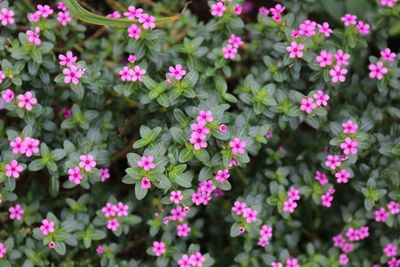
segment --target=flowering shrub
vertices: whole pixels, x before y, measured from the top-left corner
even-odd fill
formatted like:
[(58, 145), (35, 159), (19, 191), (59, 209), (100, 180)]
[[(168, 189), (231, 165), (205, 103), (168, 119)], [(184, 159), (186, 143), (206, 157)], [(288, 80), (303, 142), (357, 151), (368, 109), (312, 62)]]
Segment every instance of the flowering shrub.
[(0, 4), (0, 114), (0, 266), (198, 266), (264, 266), (281, 267), (318, 266), (381, 266), (400, 267), (400, 175), (400, 107), (400, 75), (398, 49), (400, 2), (393, 0), (322, 0), (270, 2), (233, 0), (195, 1), (188, 6), (180, 1), (107, 1), (75, 1), (38, 3), (2, 0)]

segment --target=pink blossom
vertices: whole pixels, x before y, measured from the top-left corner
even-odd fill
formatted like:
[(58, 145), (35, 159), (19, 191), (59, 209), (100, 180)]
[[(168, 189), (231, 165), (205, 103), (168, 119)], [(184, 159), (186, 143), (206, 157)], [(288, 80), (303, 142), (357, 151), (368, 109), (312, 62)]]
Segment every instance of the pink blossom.
[(283, 210), (284, 212), (293, 213), (295, 210), (297, 206), (297, 203), (292, 199), (290, 198), (285, 201), (284, 200), (283, 206)]
[(278, 262), (272, 262), (271, 265), (271, 267), (283, 267), (282, 263)]
[(7, 252), (7, 250), (3, 243), (0, 242), (0, 259), (4, 258), (4, 256)]
[(357, 140), (353, 140), (349, 137), (346, 137), (343, 143), (340, 144), (340, 148), (342, 149), (344, 154), (346, 155), (353, 154), (353, 155), (357, 154), (357, 150), (358, 142)]
[(40, 230), (44, 236), (48, 236), (47, 235), (54, 232), (55, 230), (55, 222), (52, 221), (47, 219), (43, 219), (45, 220), (42, 220), (42, 223), (40, 227)]
[(333, 244), (334, 242), (334, 247), (341, 248), (343, 247), (346, 242), (345, 238), (340, 234), (335, 236), (332, 238)]
[(293, 200), (296, 201), (296, 200), (300, 200), (300, 194), (299, 190), (295, 187), (291, 187), (289, 191), (287, 193), (288, 197)]
[(178, 266), (181, 267), (190, 267), (191, 265), (191, 263), (189, 255), (185, 254), (184, 253), (178, 261)]
[(309, 97), (304, 97), (301, 99), (301, 103), (300, 110), (307, 112), (305, 113), (311, 113), (316, 107), (317, 109), (317, 105), (314, 101), (313, 98)]
[(116, 208), (117, 216), (122, 217), (124, 217), (128, 216), (129, 205), (128, 207), (128, 205), (121, 202), (118, 202), (116, 206), (115, 206)]
[(127, 60), (131, 63), (137, 62), (136, 61), (137, 59), (135, 55), (130, 55), (132, 54), (129, 55)]
[(95, 168), (96, 164), (96, 162), (94, 158), (91, 154), (87, 154), (89, 155), (81, 155), (80, 158), (79, 166), (80, 168), (84, 168), (86, 172), (91, 172), (92, 168)]
[(5, 165), (5, 167), (6, 173), (5, 171), (5, 176), (9, 177), (18, 178), (20, 177), (20, 174), (23, 170), (24, 169), (22, 165), (17, 162), (19, 161), (15, 160), (11, 160), (11, 162), (10, 163)]
[(197, 132), (192, 132), (192, 135), (190, 139), (189, 138), (190, 143), (194, 145), (194, 149), (196, 150), (200, 150), (202, 148), (206, 148), (208, 145), (206, 141), (205, 142), (206, 137), (205, 135), (201, 135), (195, 134)]
[(152, 250), (154, 254), (158, 257), (162, 255), (163, 253), (164, 255), (166, 251), (166, 247), (164, 242), (160, 241), (154, 241), (152, 246)]
[(322, 185), (324, 185), (328, 183), (328, 181), (327, 176), (323, 173), (319, 171), (316, 171), (315, 179)]
[(301, 35), (309, 37), (314, 36), (316, 33), (317, 24), (315, 21), (307, 20), (306, 21), (300, 24), (299, 27), (300, 28), (299, 33)]
[(234, 13), (239, 16), (240, 15), (242, 14), (242, 6), (238, 4), (236, 4), (235, 6), (234, 4), (233, 10), (234, 8)]
[(375, 221), (378, 222), (385, 222), (388, 218), (390, 214), (384, 209), (386, 208), (380, 208), (380, 209), (374, 212), (375, 216)]
[(67, 108), (63, 108), (62, 107), (61, 112), (65, 119), (67, 119), (71, 118), (73, 114), (71, 109)]
[(56, 244), (55, 243), (54, 241), (50, 241), (48, 245), (49, 249), (54, 249)]
[(392, 52), (390, 48), (385, 48), (384, 50), (380, 51), (381, 56), (384, 62), (385, 61), (390, 62), (394, 61), (396, 57), (396, 53)]
[(7, 89), (2, 91), (2, 99), (7, 103), (11, 102), (12, 101), (13, 101), (15, 95), (13, 91), (11, 89)]
[(139, 67), (141, 66), (134, 66), (132, 76), (132, 81), (142, 81), (142, 77), (146, 72), (146, 70), (141, 68)]
[(334, 68), (329, 71), (329, 73), (332, 78), (332, 82), (335, 83), (340, 82), (344, 82), (346, 79), (345, 74), (347, 74), (347, 69), (343, 68), (343, 69), (338, 65), (337, 64)]
[(10, 146), (13, 153), (14, 154), (23, 154), (25, 153), (25, 149), (24, 142), (21, 137), (16, 137), (15, 140), (10, 142)]
[(247, 223), (251, 223), (257, 220), (257, 211), (250, 208), (245, 208), (243, 212), (243, 214), (242, 214), (245, 219)]
[(104, 207), (103, 206), (101, 210), (103, 214), (106, 218), (115, 216), (117, 211), (117, 207), (113, 204), (109, 202), (108, 201)]
[(347, 255), (345, 254), (340, 254), (339, 257), (339, 265), (343, 266), (348, 264), (349, 263), (349, 259)]
[(286, 261), (286, 267), (300, 267), (300, 264), (299, 264), (297, 259), (295, 258), (288, 258)]
[(128, 36), (131, 38), (133, 38), (137, 40), (139, 39), (141, 35), (141, 31), (142, 31), (140, 27), (139, 28), (136, 24), (132, 24), (128, 29)]
[(327, 157), (327, 161), (325, 163), (326, 166), (332, 170), (334, 170), (338, 167), (340, 167), (341, 163), (340, 157), (337, 155), (328, 155)]
[(99, 171), (100, 169), (101, 176), (100, 178), (101, 182), (104, 182), (110, 178), (110, 176), (109, 169), (107, 168), (100, 168)]
[(134, 73), (133, 69), (131, 69), (126, 66), (122, 68), (119, 72), (120, 77), (121, 81), (131, 81), (134, 74)]
[(333, 196), (331, 195), (332, 194), (326, 193), (321, 196), (322, 206), (327, 207), (327, 208), (331, 207), (331, 204), (333, 200)]
[(177, 226), (177, 236), (180, 237), (187, 237), (191, 230), (191, 228), (186, 224), (182, 224)]
[(186, 74), (186, 70), (184, 70), (181, 64), (178, 64), (174, 66), (176, 67), (170, 66), (169, 69), (169, 77), (174, 78), (177, 80), (181, 80)]
[(345, 14), (342, 18), (341, 16), (341, 21), (343, 22), (345, 26), (356, 25), (357, 21), (357, 16), (347, 13), (348, 14)]
[(5, 73), (4, 75), (3, 71), (0, 70), (0, 85), (2, 83), (5, 78)]
[(285, 8), (286, 7), (280, 4), (276, 4), (273, 8), (270, 9), (270, 11), (272, 14), (272, 16), (273, 20), (279, 22), (281, 20), (282, 16), (281, 14), (284, 12)]
[(197, 138), (199, 137), (203, 139), (205, 139), (207, 134), (210, 132), (209, 128), (205, 127), (202, 121), (201, 123), (195, 124), (191, 124), (191, 128), (193, 132), (192, 131), (191, 137)]
[(246, 203), (238, 201), (235, 201), (234, 204), (233, 208), (232, 206), (232, 211), (238, 215), (241, 215), (247, 207)]
[(107, 229), (108, 229), (114, 232), (118, 230), (120, 226), (120, 221), (119, 223), (118, 219), (114, 218), (109, 220), (108, 219), (107, 225)]
[(57, 8), (58, 10), (67, 11), (68, 10), (65, 4), (61, 1), (60, 0), (57, 4)]
[(350, 59), (350, 55), (348, 53), (344, 53), (342, 50), (338, 50), (335, 55), (336, 62), (336, 66), (340, 66), (345, 65), (345, 66), (349, 65), (349, 61), (348, 60)]
[(195, 253), (191, 255), (189, 260), (190, 260), (191, 265), (197, 267), (203, 267), (203, 265), (206, 259), (200, 252), (195, 252)]
[(303, 52), (302, 52), (304, 48), (304, 44), (301, 44), (303, 43), (298, 44), (294, 41), (292, 41), (290, 45), (286, 49), (286, 51), (290, 52), (289, 58), (302, 58), (303, 56)]
[(110, 18), (119, 18), (121, 17), (121, 13), (117, 11), (113, 11), (112, 13), (106, 15), (108, 16), (105, 17)]
[(31, 157), (34, 153), (35, 154), (39, 153), (39, 147), (40, 141), (37, 139), (32, 138), (30, 137), (26, 137), (24, 140), (22, 145), (23, 147), (22, 149), (27, 157)]
[(138, 20), (142, 25), (143, 28), (146, 29), (154, 29), (156, 26), (155, 20), (156, 22), (156, 20), (154, 16), (151, 16), (147, 14), (144, 14), (140, 16)]
[(24, 210), (20, 204), (16, 204), (14, 207), (10, 207), (8, 211), (9, 211), (9, 218), (12, 220), (18, 220), (18, 221), (22, 220), (22, 217), (24, 213)]
[(392, 215), (396, 215), (396, 214), (400, 213), (400, 203), (398, 202), (392, 201), (388, 203), (387, 207)]
[(319, 90), (313, 95), (313, 98), (317, 101), (315, 102), (317, 106), (327, 106), (328, 104), (329, 99), (330, 99), (329, 95), (324, 93), (323, 91)]
[(66, 26), (67, 25), (71, 22), (72, 18), (69, 12), (70, 11), (64, 11), (66, 12), (59, 11), (61, 12), (58, 12), (57, 16), (57, 20), (62, 26)]
[(183, 195), (181, 191), (177, 190), (178, 191), (172, 191), (170, 194), (170, 198), (169, 196), (170, 201), (171, 201), (176, 204), (179, 204), (183, 199)]
[(7, 26), (9, 24), (11, 25), (15, 24), (14, 13), (13, 11), (6, 8), (1, 8), (0, 13), (0, 19), (1, 23), (3, 26)]
[(129, 6), (127, 12), (124, 12), (124, 16), (128, 18), (129, 20), (133, 20), (138, 19), (142, 16), (143, 12), (143, 9), (141, 8), (137, 8), (133, 6)]
[(380, 0), (380, 4), (383, 6), (388, 7), (393, 7), (397, 0)]
[(223, 169), (225, 170), (218, 170), (216, 176), (215, 174), (215, 179), (219, 182), (223, 182), (229, 178), (230, 177), (229, 170), (227, 169)]
[(150, 180), (146, 177), (143, 177), (141, 181), (141, 186), (144, 190), (145, 189), (151, 188), (151, 184)]
[(212, 112), (208, 110), (207, 111), (201, 110), (200, 109), (198, 116), (196, 117), (196, 121), (200, 124), (204, 124), (213, 122), (213, 119)]
[(137, 166), (142, 168), (146, 171), (148, 171), (155, 168), (155, 164), (153, 162), (154, 158), (151, 156), (142, 156), (140, 160), (137, 162)]
[(316, 61), (319, 63), (320, 67), (324, 68), (328, 66), (332, 65), (333, 54), (331, 52), (324, 50), (323, 49), (320, 53), (320, 55), (316, 57)]
[(379, 80), (382, 80), (384, 76), (384, 74), (388, 73), (388, 68), (385, 67), (383, 63), (384, 62), (379, 61), (375, 64), (370, 64), (368, 68), (369, 68), (370, 71), (369, 76), (371, 78), (375, 78)]
[(219, 127), (219, 131), (223, 133), (226, 133), (228, 129), (228, 126), (224, 124), (221, 124)]
[(235, 137), (234, 140), (229, 142), (229, 146), (230, 146), (234, 155), (239, 154), (244, 154), (246, 150), (245, 149), (247, 143), (245, 142), (247, 141), (242, 140), (238, 137)]
[(47, 5), (39, 5), (41, 4), (37, 5), (37, 8), (38, 12), (40, 15), (41, 16), (45, 18), (53, 14), (54, 10)]
[(344, 169), (340, 170), (339, 172), (335, 173), (335, 176), (338, 183), (347, 183), (349, 181), (350, 173), (350, 172)]
[(244, 44), (243, 40), (238, 36), (234, 35), (236, 34), (231, 34), (230, 39), (229, 37), (228, 43), (232, 45), (233, 47), (238, 48)]
[(350, 120), (348, 120), (348, 121), (342, 124), (343, 132), (346, 134), (356, 134), (358, 127), (359, 126), (355, 123), (354, 123)]
[(259, 13), (267, 16), (267, 14), (268, 16), (270, 12), (268, 8), (264, 7), (260, 7), (259, 9)]
[(79, 83), (79, 79), (82, 77), (83, 73), (79, 67), (75, 65), (71, 64), (70, 65), (63, 69), (63, 74), (65, 74), (64, 81), (67, 85), (68, 84), (72, 82), (75, 86), (76, 85)]
[(98, 255), (102, 255), (104, 252), (104, 247), (101, 245), (100, 245), (96, 248), (96, 252)]
[(33, 104), (34, 106), (37, 102), (37, 100), (30, 91), (28, 91), (24, 94), (22, 94), (18, 95), (18, 107), (20, 108), (24, 108), (28, 111), (31, 111), (33, 108)]
[(370, 31), (370, 25), (360, 20), (357, 24), (357, 28), (358, 32), (362, 35), (368, 35)]
[(70, 66), (77, 61), (77, 57), (73, 55), (74, 54), (70, 51), (67, 51), (65, 55), (61, 54), (58, 56), (59, 60), (59, 64), (62, 66)]
[(396, 256), (398, 252), (398, 248), (396, 244), (388, 243), (385, 247), (383, 251), (387, 257), (394, 257)]
[(28, 42), (33, 43), (37, 45), (39, 45), (41, 44), (40, 35), (40, 29), (39, 27), (35, 27), (34, 31), (31, 30), (27, 30), (26, 34), (28, 38)]
[(83, 176), (81, 172), (79, 167), (75, 167), (75, 168), (68, 169), (69, 181), (70, 181), (75, 184), (78, 185), (80, 184), (83, 178)]
[(216, 3), (211, 5), (211, 12), (212, 16), (216, 16), (219, 17), (223, 16), (223, 15), (226, 10), (226, 8), (224, 4), (225, 3), (219, 2)]
[(330, 37), (330, 36), (333, 32), (333, 31), (330, 27), (330, 25), (326, 22), (322, 23), (324, 24), (318, 24), (318, 28), (320, 33), (321, 33), (326, 37)]
[(235, 57), (238, 51), (236, 50), (238, 49), (233, 46), (234, 45), (229, 44), (227, 45), (226, 46), (222, 48), (223, 55), (225, 59), (229, 59), (233, 60)]
[(387, 261), (388, 267), (399, 267), (400, 265), (400, 259), (397, 259), (395, 257), (391, 258), (388, 262)]
[(29, 21), (29, 22), (34, 23), (39, 21), (41, 17), (40, 13), (37, 10), (36, 12), (30, 13), (28, 13), (27, 17)]

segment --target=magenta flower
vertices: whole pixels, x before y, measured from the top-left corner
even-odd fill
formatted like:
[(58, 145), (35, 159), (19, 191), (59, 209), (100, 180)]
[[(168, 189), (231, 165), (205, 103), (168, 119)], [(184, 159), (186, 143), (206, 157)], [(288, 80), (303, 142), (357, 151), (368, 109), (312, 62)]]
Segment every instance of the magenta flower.
[(24, 169), (22, 165), (17, 162), (19, 161), (15, 160), (11, 160), (11, 162), (10, 163), (5, 165), (5, 167), (6, 173), (5, 171), (5, 176), (9, 177), (18, 178), (20, 177), (20, 174), (23, 170)]
[(283, 267), (282, 263), (278, 262), (272, 262), (271, 265), (271, 267)]
[(158, 257), (162, 255), (163, 253), (164, 255), (166, 251), (166, 247), (164, 242), (160, 241), (154, 241), (152, 246), (152, 250), (154, 254)]
[(239, 16), (240, 15), (242, 14), (242, 6), (238, 4), (235, 4), (233, 10), (234, 8), (234, 13)]
[(118, 230), (120, 226), (120, 224), (118, 220), (119, 219), (114, 218), (112, 219), (110, 219), (107, 223), (107, 229), (108, 229), (114, 232)]
[(138, 19), (142, 16), (143, 12), (143, 9), (141, 8), (137, 8), (133, 6), (129, 6), (127, 12), (124, 12), (124, 16), (128, 18), (129, 20), (133, 20)]
[(116, 206), (115, 206), (116, 208), (117, 216), (122, 217), (124, 217), (128, 216), (129, 205), (128, 207), (128, 205), (121, 202), (118, 202)]
[(390, 62), (394, 61), (396, 57), (396, 53), (392, 52), (391, 52), (390, 48), (385, 48), (384, 50), (380, 51), (381, 56), (384, 62), (385, 61)]
[(68, 84), (72, 82), (75, 86), (76, 85), (79, 83), (79, 79), (82, 77), (83, 73), (81, 69), (78, 66), (70, 64), (66, 69), (65, 67), (63, 70), (63, 74), (65, 74), (64, 81), (67, 85)]
[(390, 257), (394, 257), (396, 256), (398, 252), (398, 248), (396, 244), (388, 243), (385, 247), (383, 251), (388, 258)]
[(322, 24), (318, 24), (318, 28), (319, 32), (323, 34), (326, 37), (330, 37), (330, 36), (333, 32), (333, 31), (330, 27), (329, 23), (325, 22)]
[(285, 8), (286, 7), (280, 4), (276, 4), (273, 8), (270, 9), (270, 11), (272, 14), (272, 16), (273, 20), (279, 22), (282, 18), (282, 13), (284, 12)]
[(146, 177), (143, 177), (141, 181), (141, 186), (144, 190), (145, 189), (151, 188), (151, 184), (150, 180)]
[(342, 124), (343, 132), (346, 134), (356, 134), (358, 127), (359, 126), (355, 123), (354, 123), (350, 120), (347, 121)]
[(344, 169), (340, 170), (339, 172), (335, 173), (335, 175), (337, 183), (347, 183), (349, 181), (350, 173), (350, 172)]
[(182, 224), (177, 226), (177, 236), (180, 237), (187, 237), (191, 230), (191, 228), (186, 224)]
[(179, 191), (172, 191), (170, 194), (170, 198), (169, 196), (170, 201), (176, 204), (178, 204), (183, 200), (183, 196), (182, 192), (178, 190)]
[(196, 120), (199, 124), (203, 124), (204, 125), (209, 122), (209, 123), (213, 122), (213, 119), (212, 112), (208, 110), (207, 111), (201, 110), (196, 118)]
[(357, 153), (357, 147), (359, 142), (357, 140), (353, 140), (349, 137), (346, 137), (343, 143), (340, 144), (340, 148), (342, 149), (344, 154), (347, 155), (351, 154), (356, 155)]
[(4, 256), (7, 252), (7, 250), (3, 243), (0, 242), (0, 259), (4, 258)]
[(109, 202), (108, 201), (104, 207), (103, 206), (101, 210), (103, 214), (106, 218), (115, 216), (117, 212), (118, 208), (113, 204)]
[(39, 27), (35, 27), (34, 31), (31, 30), (27, 30), (26, 34), (28, 38), (28, 42), (33, 43), (37, 45), (39, 45), (41, 44), (40, 35), (40, 29)]
[(347, 255), (348, 254), (343, 254), (345, 253), (339, 255), (339, 265), (343, 266), (348, 264), (349, 263), (349, 259)]
[(22, 217), (24, 213), (24, 210), (20, 204), (16, 204), (14, 207), (10, 207), (8, 211), (9, 211), (9, 218), (12, 220), (18, 220), (18, 221), (22, 220)]
[(295, 258), (288, 258), (286, 261), (286, 267), (300, 267), (300, 264), (299, 264), (297, 259)]
[(81, 155), (80, 157), (79, 168), (83, 168), (87, 171), (85, 172), (89, 172), (96, 166), (96, 162), (94, 158), (91, 154), (87, 154), (89, 155)]
[(320, 53), (320, 55), (316, 57), (316, 61), (319, 63), (320, 67), (324, 68), (328, 66), (332, 65), (333, 54), (331, 52), (324, 50), (323, 49)]
[(316, 33), (317, 24), (315, 21), (307, 20), (305, 21), (299, 25), (299, 35), (310, 37), (315, 35)]
[(102, 255), (103, 254), (105, 250), (104, 251), (104, 246), (100, 245), (96, 248), (96, 252), (98, 255)]
[(169, 74), (168, 74), (170, 78), (175, 78), (177, 80), (181, 80), (186, 74), (186, 70), (184, 70), (181, 64), (178, 64), (174, 66), (176, 67), (170, 66), (169, 69)]
[(67, 119), (71, 118), (73, 114), (71, 109), (67, 108), (63, 108), (62, 107), (61, 112), (65, 119)]
[(347, 74), (347, 69), (343, 68), (343, 69), (338, 65), (337, 64), (334, 68), (329, 71), (329, 73), (332, 78), (332, 82), (334, 83), (341, 82), (345, 82), (346, 79), (345, 74)]
[(247, 207), (246, 203), (238, 201), (235, 201), (234, 204), (233, 208), (232, 206), (232, 210), (235, 214), (239, 215), (243, 214), (244, 211)]
[(350, 55), (346, 53), (345, 54), (342, 50), (338, 50), (335, 55), (336, 62), (336, 66), (340, 66), (345, 65), (345, 66), (349, 65), (349, 61), (348, 60), (350, 59)]
[(223, 133), (226, 133), (228, 129), (228, 126), (224, 124), (221, 124), (219, 127), (219, 131)]
[(55, 230), (55, 223), (52, 221), (47, 219), (43, 219), (45, 220), (42, 220), (42, 223), (40, 227), (40, 230), (44, 236), (48, 236), (47, 235), (54, 232)]
[(224, 4), (225, 3), (219, 2), (216, 3), (211, 5), (211, 15), (214, 16), (219, 17), (223, 16), (223, 15), (226, 10), (226, 8)]
[(107, 168), (101, 168), (99, 169), (101, 174), (100, 180), (101, 178), (101, 182), (104, 182), (110, 178), (110, 176), (109, 169)]
[(244, 44), (243, 40), (239, 37), (234, 34), (231, 34), (230, 39), (229, 37), (228, 43), (232, 45), (233, 47), (238, 48)]
[(47, 5), (39, 5), (41, 4), (37, 5), (37, 10), (39, 11), (37, 11), (40, 15), (41, 16), (45, 18), (53, 14), (54, 10)]
[(59, 13), (58, 11), (57, 17), (57, 21), (63, 26), (65, 26), (69, 24), (72, 20), (72, 18), (69, 12), (70, 11), (63, 11), (65, 12), (60, 11)]
[(245, 149), (246, 145), (246, 141), (242, 140), (238, 137), (237, 137), (233, 139), (235, 140), (229, 142), (229, 146), (230, 146), (234, 155), (239, 154), (244, 154), (246, 150)]
[(242, 214), (245, 219), (247, 223), (251, 223), (257, 220), (257, 211), (250, 208), (245, 208), (243, 212), (243, 214)]
[(109, 18), (119, 18), (121, 17), (121, 13), (117, 11), (113, 11), (113, 12), (107, 15), (106, 17)]
[(75, 167), (75, 168), (70, 169), (69, 168), (67, 172), (69, 176), (69, 181), (70, 181), (75, 184), (78, 185), (80, 184), (83, 178), (83, 176), (81, 172), (79, 167)]
[(153, 159), (154, 160), (152, 156), (142, 156), (140, 160), (137, 163), (138, 167), (140, 167), (142, 168), (146, 171), (148, 171), (155, 168), (155, 164), (153, 163)]
[(23, 145), (23, 149), (22, 149), (27, 157), (31, 157), (34, 153), (35, 154), (39, 153), (40, 149), (39, 148), (40, 141), (37, 139), (32, 138), (30, 137), (26, 137), (23, 142), (22, 147)]
[(59, 64), (62, 66), (68, 66), (68, 67), (72, 65), (77, 61), (77, 57), (73, 55), (74, 54), (70, 51), (67, 51), (65, 55), (61, 54), (58, 56), (59, 60)]
[(1, 23), (3, 26), (7, 26), (8, 24), (12, 25), (15, 24), (14, 13), (13, 11), (6, 8), (2, 8), (0, 11), (0, 19)]
[(27, 17), (29, 21), (29, 22), (34, 23), (39, 21), (41, 17), (40, 13), (37, 11), (33, 13), (28, 13)]
[(200, 252), (195, 252), (195, 253), (191, 255), (189, 260), (190, 260), (191, 265), (197, 267), (202, 267), (206, 259)]
[(268, 16), (270, 12), (268, 8), (264, 7), (260, 7), (258, 11), (259, 13), (264, 15)]
[(375, 221), (378, 222), (385, 222), (388, 218), (390, 214), (384, 209), (386, 208), (380, 208), (380, 209), (374, 212), (375, 216)]
[(15, 140), (10, 142), (10, 146), (13, 153), (14, 154), (23, 154), (25, 153), (25, 149), (24, 142), (21, 137), (16, 137)]
[(370, 25), (360, 20), (357, 24), (357, 28), (358, 32), (362, 35), (368, 35), (370, 31)]
[(315, 179), (322, 185), (324, 185), (328, 183), (328, 181), (327, 176), (323, 173), (319, 171), (316, 171)]
[(237, 52), (237, 48), (236, 48), (231, 44), (230, 44), (226, 45), (226, 46), (222, 48), (223, 55), (225, 59), (229, 59), (233, 60), (235, 57), (238, 51)]
[(29, 91), (24, 94), (22, 94), (18, 95), (18, 107), (20, 108), (24, 108), (28, 111), (31, 111), (33, 108), (33, 104), (34, 106), (37, 102), (37, 99), (34, 97), (30, 91)]
[(287, 194), (290, 199), (297, 201), (295, 200), (300, 200), (300, 194), (299, 190), (295, 187), (291, 187), (289, 191), (288, 190)]
[(314, 102), (313, 98), (309, 97), (304, 97), (301, 99), (301, 103), (300, 110), (307, 112), (305, 113), (311, 113), (316, 107), (317, 109), (317, 104), (315, 103)]
[(380, 4), (383, 6), (388, 7), (393, 7), (397, 0), (380, 0)]
[(144, 14), (140, 16), (138, 20), (142, 25), (143, 28), (146, 29), (154, 29), (156, 26), (155, 20), (156, 22), (156, 20), (154, 16), (150, 16), (150, 15), (144, 13)]
[(126, 66), (122, 68), (119, 72), (120, 77), (121, 81), (131, 81), (134, 74), (134, 70), (129, 68)]
[(142, 31), (140, 27), (139, 28), (136, 24), (132, 24), (128, 29), (128, 36), (131, 38), (133, 38), (137, 40), (139, 39), (141, 35), (141, 31)]
[(381, 61), (379, 61), (375, 64), (370, 64), (368, 68), (369, 68), (370, 71), (369, 76), (371, 78), (375, 78), (379, 80), (382, 80), (384, 76), (384, 74), (388, 73), (388, 68), (385, 67)]
[(130, 63), (132, 63), (136, 62), (137, 58), (135, 55), (132, 55), (130, 54), (127, 59)]
[(142, 77), (146, 72), (146, 70), (145, 69), (141, 69), (140, 66), (134, 66), (132, 76), (132, 81), (142, 81)]
[(193, 132), (192, 131), (191, 137), (197, 138), (200, 137), (204, 139), (209, 132), (210, 132), (209, 128), (205, 127), (202, 121), (201, 123), (195, 124), (191, 124), (191, 128)]
[(298, 44), (294, 41), (292, 41), (290, 45), (286, 49), (286, 51), (290, 52), (289, 58), (302, 58), (303, 56), (303, 52), (302, 52), (304, 48), (304, 44), (301, 44), (303, 43)]
[(328, 94), (324, 94), (324, 92), (320, 90), (318, 90), (313, 96), (313, 98), (317, 101), (315, 102), (317, 106), (327, 106), (330, 98)]
[(348, 14), (345, 14), (342, 18), (341, 16), (341, 21), (343, 22), (345, 26), (356, 25), (357, 21), (357, 16), (347, 13)]
[(2, 99), (7, 103), (11, 102), (12, 101), (13, 101), (15, 95), (13, 91), (10, 89), (6, 89), (2, 91)]
[(223, 182), (229, 178), (230, 177), (229, 170), (227, 169), (223, 169), (225, 170), (218, 170), (216, 176), (215, 174), (215, 179), (219, 182)]
[(199, 135), (195, 132), (192, 132), (192, 134), (189, 140), (192, 145), (193, 143), (195, 151), (196, 150), (200, 150), (202, 148), (206, 148), (208, 145), (206, 141), (205, 142), (206, 136), (204, 135)]
[(333, 196), (331, 194), (327, 193), (326, 193), (321, 196), (322, 207), (323, 206), (328, 208), (331, 207), (331, 204), (333, 200)]
[(325, 163), (326, 166), (332, 170), (334, 170), (339, 167), (340, 167), (341, 163), (340, 157), (337, 155), (328, 155), (327, 157), (327, 161)]
[(400, 203), (398, 202), (393, 201), (389, 202), (387, 206), (389, 210), (392, 215), (396, 215), (396, 214), (400, 213)]
[(284, 212), (293, 213), (295, 210), (297, 206), (297, 203), (292, 199), (290, 198), (285, 201), (284, 200), (283, 206), (283, 210)]
[(334, 242), (334, 247), (341, 248), (343, 247), (346, 242), (345, 237), (344, 239), (343, 235), (340, 234), (335, 236), (332, 238), (333, 244)]

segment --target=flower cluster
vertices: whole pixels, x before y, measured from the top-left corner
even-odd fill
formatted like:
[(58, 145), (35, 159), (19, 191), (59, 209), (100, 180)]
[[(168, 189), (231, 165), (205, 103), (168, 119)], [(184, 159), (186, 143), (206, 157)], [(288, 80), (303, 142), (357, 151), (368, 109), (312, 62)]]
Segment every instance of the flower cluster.
[(94, 158), (91, 154), (87, 154), (89, 155), (82, 155), (79, 157), (80, 161), (77, 167), (75, 167), (68, 169), (67, 174), (68, 172), (69, 178), (68, 176), (69, 181), (76, 185), (82, 184), (81, 183), (84, 177), (84, 174), (91, 173), (92, 169), (96, 167), (96, 162)]
[(101, 211), (104, 216), (107, 220), (107, 229), (108, 229), (114, 232), (118, 230), (120, 227), (120, 223), (119, 218), (128, 216), (129, 210), (129, 209), (128, 205), (122, 202), (118, 202), (117, 204), (114, 204), (110, 202), (107, 202), (106, 205), (101, 208)]
[(139, 39), (141, 35), (142, 29), (146, 30), (153, 29), (156, 27), (156, 18), (144, 12), (142, 8), (137, 8), (134, 6), (129, 6), (127, 11), (123, 13), (126, 18), (130, 20), (135, 21), (141, 24), (141, 28), (136, 24), (132, 24), (128, 29), (128, 35), (130, 38)]
[(386, 208), (384, 207), (382, 207), (374, 212), (375, 216), (375, 221), (378, 222), (386, 222), (390, 215), (396, 215), (400, 213), (400, 203), (395, 201), (391, 201), (387, 204)]
[(357, 22), (357, 16), (348, 13), (341, 17), (341, 20), (347, 28), (355, 27), (360, 35), (368, 35), (370, 32), (370, 25), (367, 23), (362, 22), (364, 21), (358, 20)]
[(312, 112), (315, 109), (320, 107), (327, 106), (330, 98), (329, 95), (320, 90), (317, 91), (317, 92), (313, 94), (313, 97), (305, 97), (301, 99), (301, 101), (300, 110), (301, 110), (307, 113), (307, 114)]
[(229, 59), (231, 60), (235, 59), (236, 56), (238, 52), (238, 50), (244, 43), (242, 39), (234, 34), (231, 34), (231, 35), (228, 41), (228, 44), (222, 48), (223, 56), (225, 59)]
[(287, 199), (284, 201), (283, 206), (283, 210), (284, 212), (293, 213), (297, 207), (298, 206), (297, 201), (300, 200), (300, 194), (299, 190), (295, 187), (291, 187), (287, 193)]
[(362, 240), (366, 238), (370, 235), (368, 226), (363, 226), (357, 229), (351, 228), (350, 227), (347, 231), (345, 235), (339, 234), (333, 237), (332, 240), (334, 247), (339, 248), (342, 252), (339, 256), (339, 264), (342, 266), (347, 265), (349, 262), (348, 254), (352, 252), (353, 251), (355, 247), (355, 243)]

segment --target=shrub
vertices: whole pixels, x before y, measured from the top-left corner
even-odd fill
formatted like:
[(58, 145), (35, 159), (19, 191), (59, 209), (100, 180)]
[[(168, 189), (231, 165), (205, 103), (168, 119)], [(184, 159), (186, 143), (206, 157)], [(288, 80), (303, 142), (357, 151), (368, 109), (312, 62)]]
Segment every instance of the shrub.
[(6, 1), (0, 2), (1, 108), (0, 131), (0, 266), (274, 266), (399, 266), (400, 160), (400, 93), (398, 43), (400, 6), (396, 0), (300, 1), (285, 1), (285, 5), (236, 0), (184, 3), (173, 0), (156, 2), (139, 0), (135, 7), (126, 1), (84, 1), (68, 0), (38, 4), (27, 1)]

